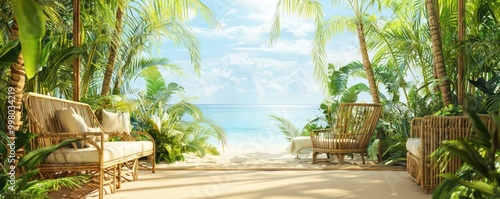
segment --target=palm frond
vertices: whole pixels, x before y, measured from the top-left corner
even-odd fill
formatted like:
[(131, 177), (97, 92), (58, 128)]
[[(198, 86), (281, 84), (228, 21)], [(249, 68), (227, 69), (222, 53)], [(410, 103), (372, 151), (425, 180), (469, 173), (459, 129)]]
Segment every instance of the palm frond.
[(290, 141), (292, 138), (300, 136), (302, 133), (292, 122), (283, 117), (276, 115), (269, 115), (269, 117), (270, 117), (279, 123), (279, 128), (281, 131), (285, 136), (288, 141)]
[(323, 12), (321, 4), (315, 0), (280, 0), (277, 4), (271, 28), (270, 37), (269, 43), (272, 44), (279, 37), (280, 33), (280, 23), (281, 21), (280, 16), (285, 15), (298, 14), (298, 16), (308, 19), (313, 19), (316, 26), (316, 28), (320, 28), (323, 20)]

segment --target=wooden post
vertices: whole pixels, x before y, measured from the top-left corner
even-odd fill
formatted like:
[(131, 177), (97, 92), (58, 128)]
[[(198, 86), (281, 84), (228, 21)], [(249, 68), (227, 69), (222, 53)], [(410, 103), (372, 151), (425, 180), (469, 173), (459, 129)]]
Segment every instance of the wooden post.
[(457, 72), (458, 70), (458, 104), (462, 106), (464, 105), (464, 101), (465, 85), (464, 73), (465, 67), (465, 61), (464, 50), (462, 46), (463, 42), (465, 39), (465, 0), (458, 0), (458, 40), (459, 44), (458, 61)]
[[(73, 0), (73, 45), (75, 46), (79, 46), (81, 45), (81, 41), (80, 20), (80, 0)], [(73, 63), (73, 100), (76, 101), (80, 101), (80, 65), (81, 61), (80, 60), (80, 56), (78, 55), (75, 59)]]

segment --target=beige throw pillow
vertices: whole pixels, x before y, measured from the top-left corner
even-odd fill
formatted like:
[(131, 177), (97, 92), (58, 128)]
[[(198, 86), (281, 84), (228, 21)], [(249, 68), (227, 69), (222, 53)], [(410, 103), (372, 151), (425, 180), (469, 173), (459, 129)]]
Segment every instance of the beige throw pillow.
[(123, 112), (118, 113), (114, 113), (103, 110), (102, 111), (102, 126), (106, 132), (124, 132), (128, 134), (130, 134), (131, 129), (130, 122), (130, 118), (129, 113)]
[[(56, 118), (60, 125), (63, 132), (87, 132), (87, 126), (83, 118), (79, 115), (76, 112), (73, 108), (69, 107), (68, 108), (64, 108), (57, 110), (56, 110), (55, 114)], [(77, 142), (72, 144), (74, 148), (84, 148), (85, 144), (84, 141), (79, 141)]]

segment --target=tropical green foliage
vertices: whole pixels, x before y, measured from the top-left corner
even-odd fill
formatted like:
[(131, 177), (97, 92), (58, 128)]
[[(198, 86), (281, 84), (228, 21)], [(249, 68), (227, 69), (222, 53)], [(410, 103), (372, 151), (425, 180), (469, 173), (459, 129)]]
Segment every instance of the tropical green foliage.
[(482, 106), (482, 108), (491, 114), (497, 114), (500, 109), (500, 77), (496, 72), (494, 73), (493, 73), (491, 78), (487, 81), (482, 77), (481, 77), (474, 81), (473, 80), (469, 80), (472, 85), (473, 85), (485, 95), (484, 100)]
[[(457, 43), (457, 13), (458, 1), (440, 1), (436, 5), (439, 10), (439, 19), (444, 62), (446, 68), (447, 78), (438, 79), (434, 63), (430, 29), (424, 0), (411, 1), (407, 0), (373, 1), (331, 1), (336, 5), (344, 5), (354, 13), (355, 17), (349, 18), (333, 13), (328, 13), (331, 17), (323, 20), (324, 11), (319, 1), (303, 1), (283, 0), (278, 2), (271, 32), (271, 42), (279, 36), (280, 15), (291, 14), (315, 20), (316, 29), (312, 51), (314, 69), (323, 73), (315, 73), (315, 76), (328, 91), (329, 95), (319, 107), (324, 112), (326, 120), (333, 123), (336, 103), (356, 101), (358, 93), (366, 91), (366, 87), (371, 88), (373, 84), (367, 85), (351, 83), (352, 87), (347, 86), (347, 77), (354, 75), (360, 69), (346, 70), (341, 69), (353, 64), (362, 65), (359, 63), (351, 63), (336, 71), (330, 64), (328, 71), (326, 61), (328, 56), (325, 46), (333, 36), (346, 30), (358, 33), (361, 51), (363, 54), (362, 33), (366, 39), (367, 47), (373, 54), (372, 60), (363, 58), (363, 66), (368, 61), (372, 62), (374, 77), (377, 85), (382, 85), (388, 95), (380, 97), (384, 106), (384, 111), (378, 126), (378, 139), (373, 139), (375, 143), (371, 145), (371, 156), (385, 154), (387, 160), (403, 160), (405, 156), (404, 144), (409, 132), (409, 122), (412, 117), (430, 115), (457, 115), (462, 114), (461, 106), (457, 105), (457, 58), (460, 50), (465, 50), (466, 64), (465, 78), (478, 81), (465, 82), (466, 96), (464, 107), (478, 111), (491, 113), (498, 110), (498, 69), (500, 65), (499, 36), (499, 4), (497, 0), (474, 0), (466, 2), (466, 41)], [(440, 83), (450, 80), (452, 105), (446, 106), (439, 88)], [(376, 12), (381, 7), (384, 13)], [(387, 15), (388, 10), (393, 15)]]
[(309, 136), (309, 132), (315, 129), (322, 128), (323, 128), (320, 123), (321, 122), (321, 118), (316, 118), (310, 121), (301, 129), (300, 129), (291, 121), (282, 116), (274, 115), (270, 115), (268, 116), (274, 120), (274, 121), (278, 122), (278, 126), (281, 131), (285, 137), (288, 141), (292, 140), (294, 137), (305, 136)]
[(462, 167), (456, 174), (449, 173), (441, 174), (446, 180), (438, 186), (433, 195), (433, 198), (500, 198), (500, 135), (499, 131), (500, 127), (500, 119), (497, 115), (493, 115), (495, 128), (490, 128), (484, 124), (478, 116), (474, 112), (465, 111), (473, 123), (473, 137), (466, 139), (454, 140), (443, 142), (442, 145), (433, 155), (445, 160), (453, 157), (457, 157), (465, 163)]
[[(200, 0), (156, 0), (81, 1), (82, 33), (82, 47), (73, 47), (72, 21), (72, 1), (0, 0), (0, 105), (6, 103), (9, 78), (13, 72), (9, 67), (17, 61), (19, 52), (23, 51), (27, 77), (31, 77), (24, 90), (66, 98), (73, 95), (72, 62), (79, 55), (81, 60), (81, 92), (84, 101), (90, 103), (96, 109), (125, 110), (131, 112), (134, 130), (146, 131), (156, 138), (158, 160), (173, 162), (184, 158), (183, 153), (193, 152), (201, 156), (207, 153), (218, 154), (216, 148), (208, 143), (207, 138), (213, 137), (220, 140), (222, 144), (226, 143), (225, 133), (221, 128), (205, 117), (198, 107), (191, 103), (191, 98), (186, 97), (182, 85), (164, 80), (163, 71), (172, 71), (181, 76), (183, 68), (170, 62), (167, 57), (154, 57), (157, 42), (166, 39), (187, 49), (194, 71), (199, 74), (201, 69), (200, 45), (188, 22), (193, 13), (204, 18), (210, 28), (218, 25), (214, 15)], [(466, 59), (466, 79), (472, 80), (465, 83), (468, 101), (462, 108), (497, 113), (499, 109), (498, 70), (500, 66), (500, 12), (498, 0), (468, 0), (466, 6), (466, 40), (460, 44), (457, 39), (457, 1), (442, 1), (438, 3), (443, 56), (450, 85), (453, 105), (445, 107), (438, 86), (444, 79), (436, 78), (428, 20), (424, 0), (358, 0), (332, 1), (334, 6), (344, 5), (356, 15), (351, 18), (340, 17), (335, 13), (324, 13), (323, 5), (318, 0), (279, 0), (272, 24), (270, 42), (275, 41), (280, 34), (280, 22), (283, 15), (297, 14), (301, 17), (312, 19), (316, 29), (312, 48), (314, 75), (328, 94), (319, 108), (324, 111), (324, 118), (331, 127), (337, 103), (357, 101), (360, 94), (370, 91), (371, 95), (378, 93), (384, 109), (378, 128), (378, 139), (373, 138), (372, 156), (383, 156), (386, 161), (397, 161), (404, 157), (404, 142), (408, 136), (409, 122), (412, 117), (437, 114), (442, 115), (454, 115), (460, 113), (457, 96), (457, 58), (459, 50), (464, 50)], [(330, 57), (325, 48), (332, 37), (346, 30), (357, 33), (363, 60), (338, 67), (327, 63)], [(270, 116), (280, 123), (280, 127), (287, 137), (305, 135), (304, 131), (280, 116)], [(109, 77), (110, 96), (99, 96), (105, 77)], [(15, 17), (21, 33), (21, 41), (11, 38)], [(138, 78), (145, 79), (144, 91), (129, 84)], [(353, 77), (370, 80), (368, 84), (353, 82)], [(304, 129), (322, 128), (312, 121)], [(462, 143), (463, 147), (473, 146), (479, 148), (478, 143)], [(474, 176), (470, 169), (457, 174)], [(107, 63), (113, 66), (106, 74)], [(5, 106), (0, 106), (0, 112), (5, 113)], [(22, 7), (33, 12), (18, 11)], [(28, 23), (26, 17), (36, 17)], [(369, 73), (368, 66), (373, 69), (373, 75)], [(27, 30), (27, 25), (34, 25), (32, 29)], [(110, 62), (112, 53), (116, 61)], [(6, 123), (3, 115), (0, 124)], [(380, 92), (372, 89), (381, 87)], [(494, 181), (482, 180), (487, 184)]]
[[(158, 160), (164, 160), (170, 163), (184, 159), (184, 154), (191, 152), (203, 157), (206, 153), (214, 155), (219, 155), (217, 148), (208, 143), (208, 137), (216, 137), (224, 147), (227, 141), (224, 130), (210, 119), (205, 117), (201, 111), (196, 105), (189, 103), (189, 99), (184, 98), (184, 88), (176, 83), (166, 83), (157, 67), (148, 67), (141, 72), (140, 76), (146, 80), (146, 90), (140, 93), (137, 103), (137, 111), (133, 112), (132, 117), (136, 120), (135, 125), (137, 130), (148, 132), (154, 138), (156, 143)], [(176, 103), (172, 103), (174, 95), (183, 99)]]
[[(73, 176), (55, 179), (32, 180), (39, 174), (39, 169), (35, 167), (54, 151), (71, 143), (80, 140), (78, 139), (66, 139), (56, 145), (40, 148), (34, 151), (32, 151), (19, 160), (18, 165), (11, 168), (13, 159), (7, 156), (2, 156), (0, 159), (3, 164), (0, 170), (0, 198), (18, 199), (41, 198), (50, 198), (46, 195), (52, 191), (58, 190), (64, 187), (69, 188), (77, 188), (88, 181), (88, 176)], [(8, 154), (7, 152), (11, 150), (17, 150), (25, 145), (33, 136), (27, 133), (23, 134), (19, 132), (18, 136), (21, 136), (16, 140), (15, 147), (11, 148), (12, 146), (5, 143), (11, 143), (9, 139), (3, 131), (0, 131), (2, 143), (0, 147), (1, 154)]]
[(22, 48), (22, 52), (24, 59), (24, 63), (26, 74), (29, 79), (35, 76), (35, 75), (39, 70), (41, 66), (38, 63), (42, 49), (41, 41), (45, 34), (45, 19), (42, 8), (39, 3), (34, 0), (12, 0), (11, 4), (19, 29), (20, 40)]
[(360, 93), (365, 92), (369, 93), (369, 87), (363, 83), (359, 83), (352, 85), (352, 81), (349, 83), (349, 77), (358, 77), (365, 78), (363, 71), (363, 65), (358, 62), (353, 62), (337, 69), (334, 64), (329, 64), (328, 67), (329, 71), (328, 76), (328, 90), (331, 95), (330, 97), (325, 99), (320, 106), (320, 110), (323, 110), (324, 118), (327, 122), (329, 126), (333, 126), (335, 114), (338, 107), (340, 103), (356, 102)]
[[(189, 26), (189, 21), (194, 15), (203, 17), (209, 27), (217, 27), (218, 23), (213, 12), (199, 0), (175, 1), (177, 0), (149, 1), (122, 0), (116, 1), (80, 1), (81, 15), (81, 47), (73, 47), (72, 18), (73, 3), (69, 1), (0, 0), (0, 104), (6, 104), (9, 78), (15, 73), (9, 67), (18, 61), (18, 56), (22, 49), (25, 68), (20, 67), (30, 80), (26, 81), (26, 88), (22, 80), (21, 90), (66, 98), (73, 96), (73, 62), (79, 55), (82, 62), (80, 72), (82, 101), (89, 103), (96, 110), (130, 111), (132, 116), (131, 121), (135, 130), (144, 130), (157, 138), (159, 160), (163, 159), (172, 162), (183, 159), (185, 153), (193, 152), (200, 156), (219, 153), (216, 147), (208, 144), (208, 138), (215, 137), (225, 146), (226, 140), (224, 131), (211, 120), (203, 116), (202, 112), (185, 97), (181, 86), (174, 83), (166, 84), (159, 70), (172, 71), (182, 76), (182, 68), (169, 62), (167, 58), (152, 57), (159, 42), (166, 39), (172, 41), (177, 46), (185, 47), (190, 55), (195, 73), (200, 74), (201, 58), (198, 39)], [(16, 192), (10, 193), (9, 198), (44, 198), (48, 190), (53, 190), (62, 186), (75, 187), (75, 182), (82, 182), (86, 179), (79, 177), (62, 178), (57, 180), (29, 181), (38, 171), (28, 167), (19, 180), (20, 185)], [(28, 153), (20, 164), (32, 166), (44, 157), (39, 150)], [(138, 74), (147, 81), (146, 90), (131, 87), (130, 83), (138, 78)], [(26, 144), (21, 138), (33, 136), (22, 129), (17, 133), (16, 147), (20, 148)], [(99, 96), (105, 77), (110, 77), (108, 84), (113, 95)], [(15, 25), (19, 25), (20, 41), (13, 37), (12, 32)], [(110, 72), (106, 73), (107, 62), (113, 66)], [(0, 118), (0, 123), (6, 124), (5, 115)], [(5, 113), (6, 106), (0, 106), (0, 112)], [(181, 99), (178, 103), (173, 99), (174, 95)], [(112, 54), (117, 59), (110, 62)], [(49, 149), (43, 149), (46, 156)], [(7, 154), (4, 149), (1, 154)]]

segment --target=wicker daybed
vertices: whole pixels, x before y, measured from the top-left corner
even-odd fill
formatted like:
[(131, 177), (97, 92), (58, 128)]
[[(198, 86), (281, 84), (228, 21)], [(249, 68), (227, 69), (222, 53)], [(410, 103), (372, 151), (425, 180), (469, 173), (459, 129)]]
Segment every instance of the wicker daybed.
[(364, 155), (366, 155), (369, 143), (376, 126), (378, 120), (382, 112), (382, 108), (380, 104), (359, 103), (341, 103), (337, 112), (335, 124), (332, 128), (313, 130), (310, 134), (313, 147), (313, 154), (312, 163), (316, 164), (318, 154), (322, 153), (326, 153), (329, 159), (330, 154), (335, 155), (339, 158), (339, 163), (344, 164), (344, 154), (359, 153), (361, 156), (363, 164), (365, 164)]
[[(429, 155), (437, 149), (444, 140), (453, 140), (470, 137), (471, 133), (472, 124), (467, 116), (427, 116), (423, 117), (416, 117), (411, 122), (410, 137), (407, 141), (406, 145), (407, 151), (407, 173), (414, 181), (422, 187), (427, 195), (432, 190), (433, 190), (445, 179), (438, 176), (441, 173), (454, 173), (462, 166), (462, 162), (457, 158), (451, 159), (445, 168), (440, 168), (440, 163), (438, 159), (429, 157)], [(488, 115), (480, 115), (481, 120), (485, 123), (487, 127), (491, 128), (492, 122), (492, 118)]]
[[(151, 169), (154, 174), (155, 170), (155, 146), (154, 141), (148, 133), (136, 132), (129, 134), (121, 132), (105, 132), (91, 108), (88, 104), (41, 95), (33, 93), (27, 93), (24, 97), (24, 105), (27, 111), (28, 119), (29, 131), (39, 136), (30, 140), (31, 150), (35, 150), (39, 148), (54, 145), (65, 139), (79, 137), (84, 139), (86, 147), (81, 146), (76, 148), (70, 146), (59, 149), (48, 156), (39, 166), (41, 178), (56, 178), (60, 176), (73, 175), (81, 173), (91, 176), (94, 181), (98, 181), (99, 187), (99, 198), (103, 198), (103, 186), (108, 184), (112, 193), (116, 192), (116, 188), (120, 188), (121, 176), (127, 171), (132, 174), (134, 180), (137, 179), (138, 165), (138, 159), (142, 157), (147, 157), (151, 164)], [(90, 129), (97, 129), (97, 132), (63, 132), (60, 122), (56, 117), (56, 110), (71, 109), (83, 118), (84, 124)], [(121, 141), (111, 142), (107, 141), (107, 136), (111, 137), (119, 137)], [(135, 136), (141, 136), (149, 139), (149, 141), (135, 141)], [(96, 138), (101, 141), (95, 141)]]

